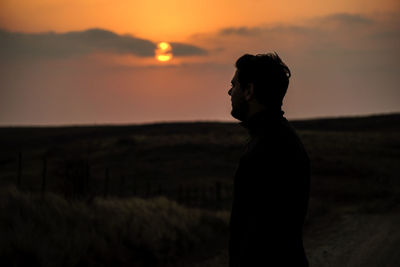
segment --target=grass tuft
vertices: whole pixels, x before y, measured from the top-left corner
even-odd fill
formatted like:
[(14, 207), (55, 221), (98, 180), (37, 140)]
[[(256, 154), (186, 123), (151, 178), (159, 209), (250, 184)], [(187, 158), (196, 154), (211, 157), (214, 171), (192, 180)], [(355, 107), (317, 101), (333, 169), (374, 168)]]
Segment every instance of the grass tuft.
[(70, 201), (54, 194), (49, 194), (44, 198), (38, 195), (19, 192), (15, 187), (3, 188), (0, 194), (0, 228), (2, 235), (0, 246), (0, 265), (5, 266), (150, 266), (161, 266), (172, 265), (208, 247), (210, 251), (215, 251), (215, 246), (227, 237), (228, 217), (228, 212), (214, 212), (197, 209), (186, 208), (164, 197), (145, 200), (140, 198), (112, 199), (95, 198), (91, 203), (76, 200)]

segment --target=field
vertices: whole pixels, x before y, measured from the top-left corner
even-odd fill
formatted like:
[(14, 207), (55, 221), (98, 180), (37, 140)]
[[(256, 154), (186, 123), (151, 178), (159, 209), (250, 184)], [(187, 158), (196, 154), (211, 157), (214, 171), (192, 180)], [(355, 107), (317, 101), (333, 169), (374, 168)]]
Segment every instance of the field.
[[(0, 193), (0, 229), (1, 233), (0, 258), (2, 266), (144, 266), (227, 266), (227, 230), (232, 194), (232, 177), (247, 138), (247, 132), (235, 123), (197, 122), (123, 126), (38, 127), (0, 127)], [(400, 261), (398, 251), (400, 247), (400, 160), (400, 114), (378, 116), (300, 121), (292, 122), (304, 143), (312, 161), (312, 178), (309, 210), (304, 229), (305, 248), (311, 266), (396, 266)]]

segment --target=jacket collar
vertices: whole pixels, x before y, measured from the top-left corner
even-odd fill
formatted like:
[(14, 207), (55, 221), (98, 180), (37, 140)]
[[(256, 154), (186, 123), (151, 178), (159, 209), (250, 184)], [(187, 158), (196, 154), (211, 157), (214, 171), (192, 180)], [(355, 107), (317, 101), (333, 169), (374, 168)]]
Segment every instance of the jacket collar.
[(269, 129), (278, 123), (282, 121), (284, 112), (281, 110), (264, 110), (255, 114), (248, 119), (244, 121), (241, 122), (240, 125), (247, 129), (251, 136), (256, 135), (257, 135), (257, 133), (263, 132)]

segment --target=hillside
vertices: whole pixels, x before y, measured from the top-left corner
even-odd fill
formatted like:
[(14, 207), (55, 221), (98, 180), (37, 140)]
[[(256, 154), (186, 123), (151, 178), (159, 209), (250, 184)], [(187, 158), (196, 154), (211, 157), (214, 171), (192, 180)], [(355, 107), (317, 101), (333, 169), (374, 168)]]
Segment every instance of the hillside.
[[(170, 205), (179, 205), (188, 215), (198, 210), (229, 213), (232, 199), (232, 177), (247, 138), (247, 132), (236, 123), (195, 122), (191, 123), (171, 123), (143, 125), (59, 127), (0, 127), (0, 185), (4, 188), (16, 185), (19, 189), (16, 194), (24, 199), (34, 192), (34, 198), (51, 200), (60, 198), (81, 203), (92, 203), (101, 199), (108, 200), (129, 201), (133, 198), (146, 199), (151, 202), (154, 197), (162, 197)], [(309, 210), (304, 233), (307, 254), (313, 266), (392, 266), (398, 259), (395, 248), (400, 248), (400, 237), (396, 227), (399, 221), (400, 201), (399, 159), (400, 155), (400, 114), (377, 116), (312, 120), (292, 122), (301, 137), (310, 156), (312, 165), (312, 178)], [(200, 266), (223, 266), (227, 263), (226, 248), (220, 246), (201, 259), (192, 260)], [(227, 237), (218, 235), (222, 245)], [(211, 214), (208, 220), (214, 221), (215, 215)], [(76, 219), (66, 216), (67, 222)], [(7, 202), (7, 196), (1, 200)], [(25, 204), (20, 209), (28, 208)], [(166, 206), (160, 205), (161, 211)]]

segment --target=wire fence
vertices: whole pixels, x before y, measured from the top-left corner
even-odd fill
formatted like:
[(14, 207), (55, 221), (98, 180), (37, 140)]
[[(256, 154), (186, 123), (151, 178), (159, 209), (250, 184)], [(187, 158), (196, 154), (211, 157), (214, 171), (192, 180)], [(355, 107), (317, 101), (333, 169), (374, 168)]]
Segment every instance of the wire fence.
[[(181, 183), (155, 182), (150, 180), (136, 179), (137, 177), (121, 174), (113, 174), (111, 167), (103, 166), (103, 177), (93, 177), (91, 170), (91, 166), (88, 160), (81, 159), (65, 161), (59, 177), (55, 178), (49, 175), (49, 158), (44, 155), (41, 159), (41, 174), (37, 174), (37, 180), (35, 184), (40, 185), (40, 193), (44, 198), (48, 192), (53, 192), (61, 194), (66, 198), (71, 199), (84, 199), (89, 200), (98, 197), (108, 198), (113, 197), (135, 197), (150, 198), (160, 196), (164, 196), (181, 204), (193, 207), (212, 209), (224, 209), (230, 207), (233, 195), (233, 185), (217, 181), (203, 185), (195, 184)], [(15, 181), (17, 187), (21, 190), (36, 191), (31, 188), (24, 186), (24, 178), (23, 165), (27, 163), (23, 161), (22, 153), (20, 151), (17, 156), (17, 167)], [(49, 187), (49, 183), (52, 178), (57, 179), (60, 185), (57, 190)]]

